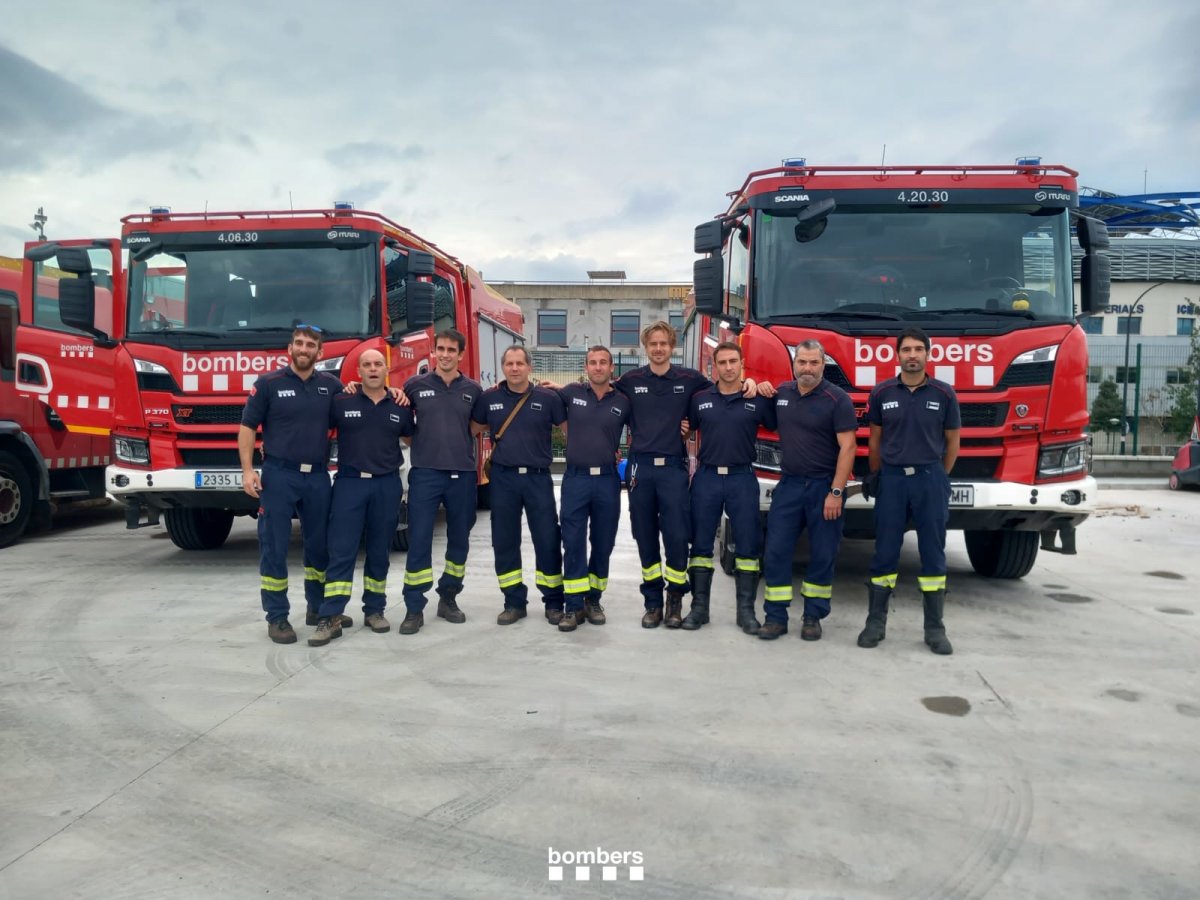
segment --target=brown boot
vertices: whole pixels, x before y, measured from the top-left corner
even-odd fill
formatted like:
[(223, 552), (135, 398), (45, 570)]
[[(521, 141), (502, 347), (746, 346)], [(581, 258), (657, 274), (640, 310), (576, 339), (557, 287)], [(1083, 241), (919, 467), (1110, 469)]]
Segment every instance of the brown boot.
[(602, 625), (606, 623), (606, 618), (603, 606), (602, 606), (598, 597), (594, 599), (589, 597), (584, 600), (584, 614), (586, 619), (589, 624), (598, 625)]
[[(318, 610), (312, 607), (308, 607), (306, 614), (306, 619), (305, 624), (308, 626), (318, 626), (320, 621)], [(342, 628), (349, 628), (353, 627), (353, 619), (345, 614), (338, 617)]]
[(409, 635), (417, 633), (423, 625), (423, 612), (416, 612), (408, 611), (397, 632), (403, 635)]
[(460, 624), (465, 622), (465, 615), (458, 606), (454, 597), (444, 596), (439, 596), (439, 601), (436, 614), (450, 623)]
[(510, 625), (527, 616), (527, 610), (525, 606), (519, 607), (507, 607), (497, 616), (497, 625)]
[(339, 617), (327, 617), (319, 619), (316, 631), (308, 640), (308, 646), (323, 646), (342, 636), (342, 627), (339, 621)]
[(565, 611), (557, 625), (560, 632), (570, 632), (575, 630), (581, 624), (586, 621), (584, 611)]
[(761, 639), (766, 640), (774, 640), (788, 632), (788, 626), (786, 622), (772, 621), (768, 619), (760, 628), (757, 632), (757, 636)]
[(666, 599), (663, 623), (667, 628), (676, 629), (682, 627), (682, 594), (674, 592), (667, 592)]
[(564, 609), (557, 607), (545, 607), (545, 617), (551, 625), (558, 625), (564, 617)]
[(802, 619), (802, 624), (800, 636), (803, 640), (810, 641), (814, 641), (819, 640), (822, 636), (822, 628), (819, 618), (814, 617), (804, 616)]
[(659, 606), (654, 607), (647, 607), (641, 622), (642, 628), (656, 628), (663, 622), (663, 608)]
[(296, 633), (286, 618), (268, 623), (268, 636), (273, 642), (281, 644), (288, 644), (295, 643), (297, 639)]
[(383, 613), (374, 613), (366, 617), (364, 625), (376, 633), (385, 633), (390, 631), (390, 623), (385, 617)]

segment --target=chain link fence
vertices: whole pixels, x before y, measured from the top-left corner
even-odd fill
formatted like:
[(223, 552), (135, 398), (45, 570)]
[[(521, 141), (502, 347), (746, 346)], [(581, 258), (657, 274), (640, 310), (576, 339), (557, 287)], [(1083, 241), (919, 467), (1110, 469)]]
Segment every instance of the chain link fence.
[[(1116, 382), (1118, 396), (1122, 398), (1127, 420), (1125, 454), (1172, 455), (1186, 442), (1186, 437), (1169, 432), (1166, 422), (1180, 392), (1195, 398), (1197, 387), (1192, 380), (1188, 364), (1190, 345), (1187, 341), (1134, 337), (1128, 349), (1128, 360), (1124, 341), (1089, 345), (1088, 391), (1089, 411), (1093, 408), (1101, 383), (1110, 378)], [(1119, 421), (1096, 434), (1093, 447), (1096, 453), (1121, 453), (1121, 427)]]

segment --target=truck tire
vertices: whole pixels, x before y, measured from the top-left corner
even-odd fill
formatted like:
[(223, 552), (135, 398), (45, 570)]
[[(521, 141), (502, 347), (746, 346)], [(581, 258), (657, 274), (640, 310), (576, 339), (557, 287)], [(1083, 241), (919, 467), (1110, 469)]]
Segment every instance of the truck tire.
[(400, 507), (400, 515), (397, 526), (397, 530), (394, 532), (391, 543), (391, 550), (396, 551), (407, 552), (409, 545), (407, 523), (407, 503), (402, 500)]
[(7, 451), (0, 451), (0, 548), (6, 547), (18, 540), (25, 531), (34, 507), (33, 482), (21, 459)]
[(969, 530), (964, 533), (969, 558), (975, 571), (982, 576), (994, 578), (1015, 579), (1023, 577), (1031, 571), (1038, 554), (1041, 533), (1034, 531), (988, 530)]
[(189, 508), (173, 508), (165, 511), (164, 520), (167, 531), (173, 543), (182, 550), (208, 550), (220, 548), (225, 542), (231, 530), (234, 516), (232, 512), (224, 510)]

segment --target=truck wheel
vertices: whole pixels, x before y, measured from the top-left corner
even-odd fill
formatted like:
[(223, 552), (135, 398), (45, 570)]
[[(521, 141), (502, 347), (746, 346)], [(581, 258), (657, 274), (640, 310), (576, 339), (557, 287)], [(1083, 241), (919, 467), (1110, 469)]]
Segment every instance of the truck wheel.
[(735, 548), (730, 540), (731, 529), (728, 519), (723, 517), (718, 531), (719, 543), (719, 561), (721, 568), (725, 574), (732, 577), (736, 574)]
[(164, 520), (168, 534), (175, 545), (184, 550), (205, 550), (216, 549), (222, 546), (230, 533), (234, 516), (232, 512), (224, 510), (189, 508), (173, 508), (165, 511)]
[(964, 532), (968, 555), (974, 569), (978, 574), (992, 578), (1015, 579), (1023, 577), (1031, 571), (1038, 554), (1040, 533), (1035, 531), (989, 530), (969, 530)]
[(0, 451), (0, 548), (8, 546), (18, 540), (25, 530), (33, 510), (34, 500), (32, 480), (22, 461), (16, 456), (8, 452)]
[(391, 543), (391, 550), (398, 551), (407, 552), (409, 545), (407, 523), (407, 503), (402, 500), (400, 506), (400, 515), (397, 526), (397, 530), (394, 532)]

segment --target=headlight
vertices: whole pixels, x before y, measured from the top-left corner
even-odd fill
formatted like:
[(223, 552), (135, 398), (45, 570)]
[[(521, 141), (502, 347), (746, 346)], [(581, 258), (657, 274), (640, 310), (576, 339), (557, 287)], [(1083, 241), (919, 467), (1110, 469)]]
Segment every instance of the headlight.
[(1053, 362), (1056, 358), (1058, 349), (1058, 345), (1052, 345), (1024, 352), (1016, 357), (1012, 362), (1013, 365), (1046, 362)]
[(1038, 467), (1038, 477), (1056, 477), (1086, 470), (1087, 466), (1087, 445), (1085, 441), (1043, 448), (1040, 453)]
[(150, 461), (148, 442), (143, 439), (113, 436), (113, 457), (119, 461), (137, 465), (148, 466)]
[(345, 359), (344, 355), (342, 356), (319, 360), (314, 367), (316, 371), (329, 372), (335, 374), (339, 374)]
[(134, 358), (135, 371), (139, 373), (169, 375), (169, 371), (163, 366), (154, 362)]
[(138, 387), (142, 390), (153, 390), (180, 393), (178, 388), (168, 370), (163, 366), (154, 362), (134, 358), (134, 364)]

